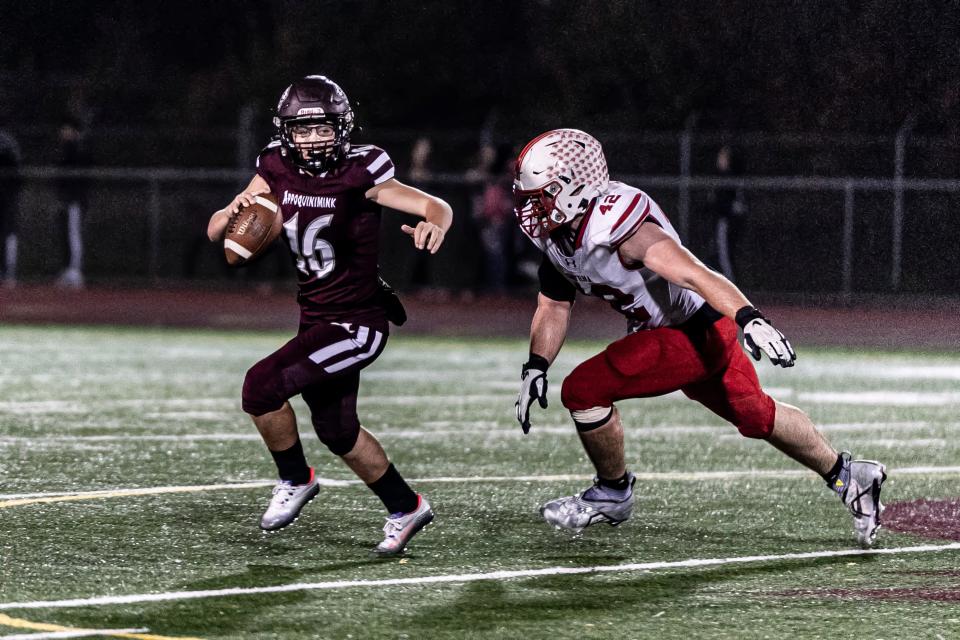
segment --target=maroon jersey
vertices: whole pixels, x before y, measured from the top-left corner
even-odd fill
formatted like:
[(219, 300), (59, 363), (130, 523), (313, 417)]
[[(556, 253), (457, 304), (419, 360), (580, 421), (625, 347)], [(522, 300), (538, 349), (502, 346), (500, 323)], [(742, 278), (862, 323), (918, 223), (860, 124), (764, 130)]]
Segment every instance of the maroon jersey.
[(296, 262), (299, 282), (299, 300), (302, 323), (337, 321), (367, 322), (384, 317), (384, 312), (377, 302), (379, 230), (381, 207), (364, 196), (367, 190), (394, 177), (394, 165), (385, 151), (373, 145), (352, 146), (335, 168), (317, 175), (312, 175), (297, 167), (284, 156), (279, 141), (269, 144), (257, 159), (257, 172), (267, 183), (279, 202), (283, 218), (284, 236)]

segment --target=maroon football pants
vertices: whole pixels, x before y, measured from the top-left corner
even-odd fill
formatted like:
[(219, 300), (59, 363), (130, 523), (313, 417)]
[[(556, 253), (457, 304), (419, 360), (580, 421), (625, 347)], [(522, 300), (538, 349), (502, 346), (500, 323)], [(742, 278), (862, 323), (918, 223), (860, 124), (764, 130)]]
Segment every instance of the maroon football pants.
[(767, 438), (773, 429), (776, 403), (762, 389), (753, 366), (738, 343), (736, 323), (725, 317), (711, 323), (700, 321), (696, 315), (693, 320), (677, 327), (638, 331), (609, 345), (605, 350), (576, 367), (564, 381), (561, 396), (564, 407), (572, 411), (611, 406), (616, 401), (631, 398), (659, 396), (679, 390), (737, 427), (741, 434), (748, 437)]
[(326, 323), (303, 326), (297, 335), (278, 350), (257, 363), (247, 372), (242, 391), (243, 410), (254, 417), (278, 410), (293, 396), (300, 394), (311, 411), (311, 421), (320, 440), (336, 455), (343, 455), (352, 449), (358, 437), (360, 425), (356, 409), (357, 395), (361, 370), (376, 360), (385, 347), (389, 330), (385, 322), (366, 325), (343, 323)]

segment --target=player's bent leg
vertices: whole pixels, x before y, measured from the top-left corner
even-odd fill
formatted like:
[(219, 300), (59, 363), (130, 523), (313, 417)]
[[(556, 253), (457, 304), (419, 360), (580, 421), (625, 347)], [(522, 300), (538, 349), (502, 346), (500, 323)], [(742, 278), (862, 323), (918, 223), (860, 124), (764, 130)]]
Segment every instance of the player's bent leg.
[(307, 465), (297, 430), (295, 416), (289, 404), (285, 402), (280, 409), (260, 416), (252, 416), (255, 423), (276, 464), (280, 478), (274, 488), (267, 508), (261, 517), (260, 526), (264, 531), (277, 531), (295, 522), (304, 506), (312, 500), (319, 492), (319, 485), (316, 480), (314, 470)]
[(329, 399), (321, 402), (312, 391), (305, 390), (302, 395), (311, 410), (311, 421), (319, 440), (335, 455), (343, 457), (354, 449), (357, 445), (361, 430), (359, 419), (356, 412), (356, 389), (346, 392), (341, 395), (336, 392), (341, 386), (334, 383), (334, 394), (330, 393), (331, 389), (325, 389), (325, 396)]
[(295, 445), (299, 440), (295, 415), (289, 403), (284, 401), (279, 409), (259, 415), (250, 415), (264, 442), (271, 451), (280, 451)]
[(577, 366), (563, 382), (561, 400), (572, 416), (582, 444), (597, 472), (594, 484), (583, 492), (549, 501), (541, 507), (541, 514), (547, 522), (560, 529), (577, 532), (590, 525), (604, 522), (615, 526), (627, 520), (632, 514), (634, 500), (632, 487), (636, 478), (626, 470), (623, 429), (619, 414), (613, 404), (616, 399), (658, 395), (680, 388), (682, 381), (701, 374), (695, 367), (674, 366), (679, 362), (697, 361), (695, 349), (683, 331), (663, 329), (635, 333), (611, 344), (605, 350)]
[(773, 431), (768, 439), (772, 445), (819, 474), (826, 480), (829, 487), (836, 492), (853, 517), (855, 533), (858, 541), (862, 546), (869, 546), (874, 542), (881, 523), (881, 516), (884, 508), (880, 500), (881, 489), (886, 477), (884, 464), (870, 460), (853, 460), (849, 453), (838, 454), (803, 411), (789, 404), (776, 402), (776, 419)]
[(597, 471), (597, 475), (592, 486), (577, 494), (552, 500), (543, 505), (540, 511), (545, 520), (554, 527), (578, 533), (592, 524), (605, 523), (616, 526), (630, 518), (634, 502), (633, 490), (634, 476), (627, 471), (625, 466), (623, 429), (618, 412), (615, 407), (595, 407), (590, 409), (570, 411), (582, 443)]
[(716, 333), (716, 339), (725, 340), (728, 360), (727, 364), (711, 376), (694, 383), (685, 385), (681, 389), (686, 396), (700, 403), (735, 426), (744, 437), (767, 439), (774, 430), (776, 414), (776, 402), (762, 390), (754, 368), (736, 342), (736, 331), (725, 334)]
[[(280, 480), (274, 488), (270, 502), (261, 519), (260, 527), (266, 531), (276, 531), (294, 522), (304, 506), (318, 494), (319, 486), (313, 470), (307, 465), (298, 434), (295, 415), (287, 400), (321, 381), (337, 376), (334, 371), (356, 364), (360, 368), (374, 359), (382, 348), (384, 333), (365, 327), (350, 328), (336, 324), (320, 324), (305, 328), (278, 350), (251, 367), (244, 380), (242, 396), (244, 410), (251, 415), (275, 462)], [(348, 452), (355, 439), (335, 445)]]
[(775, 415), (774, 426), (767, 439), (770, 444), (793, 459), (821, 475), (828, 473), (837, 460), (838, 453), (817, 429), (806, 413), (791, 405), (775, 401)]
[(406, 547), (411, 538), (435, 518), (428, 500), (413, 491), (390, 461), (376, 437), (360, 425), (356, 410), (357, 393), (359, 386), (359, 369), (304, 390), (302, 396), (310, 408), (313, 425), (319, 437), (371, 490), (383, 503), (388, 513), (383, 540), (373, 551), (379, 555), (391, 555), (401, 553)]
[(430, 503), (421, 495), (414, 492), (388, 458), (378, 440), (361, 426), (355, 447), (343, 456), (343, 460), (383, 503), (388, 512), (384, 529), (384, 538), (374, 549), (375, 553), (382, 556), (398, 554), (404, 551), (411, 538), (435, 518)]
[(619, 413), (615, 407), (598, 407), (583, 411), (571, 411), (580, 440), (599, 477), (606, 479), (620, 478), (626, 473), (624, 435)]
[(752, 365), (738, 348), (732, 355), (729, 366), (719, 374), (705, 381), (684, 387), (684, 392), (736, 426), (743, 436), (767, 439), (776, 448), (822, 476), (853, 515), (856, 535), (861, 545), (867, 546), (875, 540), (883, 508), (880, 499), (881, 488), (886, 476), (884, 466), (878, 462), (866, 460), (851, 460), (849, 454), (839, 455), (816, 428), (807, 415), (796, 407), (775, 401), (762, 391)]
[(361, 481), (369, 485), (382, 477), (390, 465), (389, 459), (378, 440), (368, 431), (360, 426), (355, 444), (349, 451), (341, 454), (342, 459)]
[(614, 396), (624, 382), (621, 375), (611, 366), (605, 351), (580, 364), (564, 379), (561, 392), (561, 402), (570, 412), (583, 445), (600, 478), (620, 478), (625, 472), (623, 429), (617, 412), (613, 405)]
[(283, 368), (276, 363), (277, 354), (273, 354), (257, 363), (247, 371), (242, 388), (242, 408), (248, 414), (255, 417), (273, 413), (282, 409), (289, 398), (296, 394), (296, 389), (287, 389), (284, 383)]

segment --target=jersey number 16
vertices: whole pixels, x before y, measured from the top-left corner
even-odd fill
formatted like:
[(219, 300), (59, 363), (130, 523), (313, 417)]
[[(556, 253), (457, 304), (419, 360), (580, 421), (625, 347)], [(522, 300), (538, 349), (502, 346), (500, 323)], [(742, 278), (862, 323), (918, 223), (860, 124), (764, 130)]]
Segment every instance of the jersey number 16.
[(308, 276), (312, 275), (316, 279), (323, 279), (331, 273), (335, 266), (335, 257), (333, 245), (326, 240), (318, 237), (319, 231), (331, 225), (334, 214), (320, 216), (310, 222), (303, 231), (302, 244), (298, 235), (299, 211), (283, 224), (290, 248), (296, 258), (296, 265), (298, 270)]

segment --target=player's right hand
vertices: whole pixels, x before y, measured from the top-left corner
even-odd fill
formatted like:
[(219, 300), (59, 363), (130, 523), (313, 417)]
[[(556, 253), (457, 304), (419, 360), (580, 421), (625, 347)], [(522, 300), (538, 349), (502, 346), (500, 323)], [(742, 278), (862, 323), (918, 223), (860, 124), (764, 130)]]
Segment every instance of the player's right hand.
[(439, 225), (423, 220), (418, 223), (416, 227), (411, 227), (405, 224), (400, 227), (402, 231), (413, 238), (416, 249), (427, 249), (431, 254), (435, 254), (439, 249), (444, 240), (445, 233)]
[(790, 367), (794, 365), (796, 358), (796, 354), (788, 339), (778, 330), (756, 309), (752, 307), (744, 307), (737, 312), (736, 319), (742, 330), (742, 338), (744, 346), (750, 353), (754, 359), (760, 361), (762, 352), (767, 354), (773, 364), (783, 367)]
[(255, 203), (256, 196), (262, 193), (266, 193), (265, 191), (261, 192), (252, 192), (246, 191), (238, 194), (235, 197), (223, 210), (229, 214), (236, 214), (240, 209), (242, 207), (250, 206)]
[(515, 406), (517, 419), (520, 424), (524, 434), (528, 433), (531, 426), (529, 416), (530, 405), (535, 400), (539, 403), (540, 407), (545, 409), (548, 405), (547, 396), (548, 383), (546, 375), (548, 364), (546, 360), (539, 356), (532, 356), (530, 360), (523, 366), (521, 380), (521, 388)]

